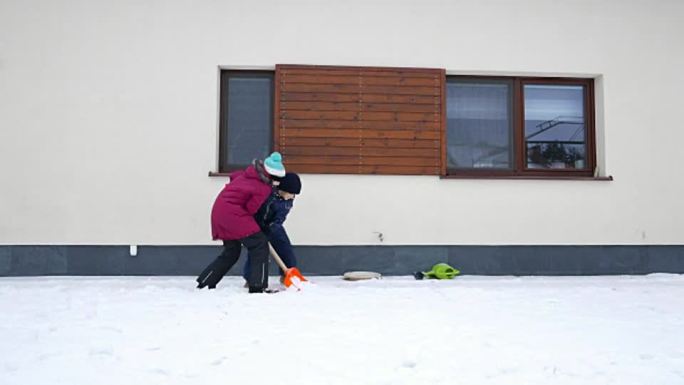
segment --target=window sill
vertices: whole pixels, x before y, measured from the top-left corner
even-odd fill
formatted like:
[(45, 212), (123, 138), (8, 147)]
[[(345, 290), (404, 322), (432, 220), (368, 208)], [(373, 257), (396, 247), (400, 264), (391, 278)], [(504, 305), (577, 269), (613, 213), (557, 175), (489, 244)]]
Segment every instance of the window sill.
[(228, 172), (217, 172), (209, 171), (208, 174), (209, 177), (229, 177), (230, 173)]
[[(596, 177), (576, 176), (539, 176), (529, 175), (525, 176), (515, 175), (447, 175), (445, 176), (440, 176), (440, 179), (493, 179), (516, 180), (564, 180), (587, 181), (612, 181), (614, 180), (612, 176), (600, 176)], [(228, 172), (216, 172), (210, 171), (208, 174), (209, 177), (229, 177), (230, 173)]]
[(440, 179), (495, 179), (518, 180), (562, 180), (585, 181), (613, 181), (613, 176), (599, 176), (595, 177), (587, 176), (546, 176), (524, 175), (447, 175), (445, 176), (440, 176)]

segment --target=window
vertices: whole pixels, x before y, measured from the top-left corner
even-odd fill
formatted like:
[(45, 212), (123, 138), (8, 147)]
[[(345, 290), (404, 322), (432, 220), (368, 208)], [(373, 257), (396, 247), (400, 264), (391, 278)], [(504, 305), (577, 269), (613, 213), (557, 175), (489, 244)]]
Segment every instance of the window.
[(455, 76), (447, 78), (446, 95), (447, 102), (446, 147), (447, 174), (454, 175), (489, 176), (589, 176), (593, 175), (595, 161), (593, 111), (593, 81), (586, 79), (545, 79), (466, 77)]
[(225, 172), (244, 167), (250, 164), (253, 158), (268, 156), (273, 146), (273, 71), (221, 71), (220, 123), (219, 172)]
[(277, 64), (274, 71), (223, 70), (220, 79), (220, 116), (219, 175), (248, 166), (253, 158), (264, 158), (273, 150), (280, 151), (289, 170), (302, 173), (344, 174), (441, 175), (459, 177), (512, 177), (533, 178), (594, 177), (596, 164), (593, 87), (593, 79), (465, 76), (446, 76), (444, 69), (321, 66)]

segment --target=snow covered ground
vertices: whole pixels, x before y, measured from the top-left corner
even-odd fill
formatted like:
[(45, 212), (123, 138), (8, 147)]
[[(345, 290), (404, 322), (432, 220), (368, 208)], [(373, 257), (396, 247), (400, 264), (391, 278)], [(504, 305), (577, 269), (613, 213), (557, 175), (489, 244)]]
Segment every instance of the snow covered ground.
[(603, 277), (459, 277), (452, 281), (416, 281), (411, 277), (397, 277), (365, 282), (346, 282), (337, 277), (311, 277), (315, 283), (301, 292), (283, 292), (273, 295), (248, 295), (239, 278), (226, 278), (215, 291), (195, 290), (193, 277), (75, 277), (0, 278), (0, 385), (65, 384), (295, 384), (582, 384), (652, 384), (667, 385), (684, 384), (684, 276), (674, 275)]

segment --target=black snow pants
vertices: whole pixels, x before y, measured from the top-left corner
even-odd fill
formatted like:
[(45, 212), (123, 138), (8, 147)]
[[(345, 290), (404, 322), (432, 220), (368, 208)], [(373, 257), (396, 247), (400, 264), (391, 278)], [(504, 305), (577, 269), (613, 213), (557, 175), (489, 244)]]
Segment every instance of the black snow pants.
[(223, 240), (224, 249), (222, 253), (211, 263), (203, 270), (196, 280), (200, 289), (206, 287), (210, 289), (214, 289), (218, 283), (237, 261), (240, 255), (242, 244), (246, 247), (248, 251), (251, 271), (248, 279), (249, 293), (259, 293), (264, 291), (268, 286), (268, 265), (269, 261), (268, 257), (269, 253), (267, 238), (263, 232), (259, 232), (239, 240)]

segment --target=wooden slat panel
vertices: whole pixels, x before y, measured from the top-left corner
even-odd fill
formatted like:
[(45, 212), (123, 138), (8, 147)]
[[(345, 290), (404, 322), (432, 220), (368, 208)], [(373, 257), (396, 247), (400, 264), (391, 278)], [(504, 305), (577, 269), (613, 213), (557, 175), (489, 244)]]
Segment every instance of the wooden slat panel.
[(314, 102), (322, 101), (329, 102), (360, 102), (360, 96), (357, 94), (340, 94), (322, 93), (300, 92), (281, 92), (280, 97), (283, 102), (297, 101)]
[(359, 112), (359, 120), (364, 121), (398, 121), (407, 122), (439, 122), (439, 113), (431, 112), (433, 113), (413, 112)]
[(406, 157), (392, 157), (388, 156), (384, 157), (361, 156), (361, 165), (382, 165), (391, 166), (395, 165), (400, 166), (439, 166), (439, 160), (434, 158)]
[(281, 150), (284, 155), (291, 156), (352, 156), (357, 155), (371, 157), (400, 157), (433, 158), (439, 155), (439, 149), (425, 149), (421, 148), (415, 149), (391, 148), (377, 148), (364, 146), (352, 147), (338, 147), (334, 146), (320, 147), (313, 147), (281, 146)]
[(440, 96), (439, 88), (433, 87), (405, 86), (407, 87), (395, 86), (376, 86), (370, 85), (366, 86), (362, 85), (342, 84), (302, 84), (281, 82), (281, 90), (284, 92), (306, 92), (327, 93), (358, 94), (359, 92), (368, 93), (390, 94), (401, 95), (417, 95)]
[(313, 147), (324, 146), (347, 147), (353, 147), (364, 146), (378, 148), (425, 148), (440, 149), (440, 140), (419, 140), (397, 139), (371, 139), (363, 138), (359, 139), (331, 138), (313, 138), (287, 137), (280, 140), (282, 146)]
[(439, 113), (440, 109), (439, 105), (433, 104), (407, 104), (385, 103), (338, 102), (325, 102), (303, 101), (296, 101), (292, 102), (284, 101), (280, 103), (282, 110), (295, 111), (350, 111), (373, 112), (424, 112)]
[(336, 102), (362, 102), (377, 103), (408, 104), (427, 104), (435, 106), (440, 106), (440, 98), (433, 96), (399, 95), (377, 94), (372, 94), (364, 93), (363, 95), (357, 94), (340, 94), (322, 93), (300, 92), (280, 92), (280, 101), (304, 101), (313, 102), (317, 101)]
[[(357, 139), (361, 137), (362, 129), (347, 129), (323, 128), (319, 129), (311, 128), (286, 128), (281, 130), (281, 137), (294, 138), (300, 137), (305, 138), (353, 138)], [(434, 132), (433, 130), (428, 132)]]
[(376, 139), (362, 138), (361, 143), (362, 146), (375, 147), (404, 148), (426, 148), (439, 149), (440, 142), (437, 140), (409, 139)]
[(361, 137), (366, 138), (382, 138), (405, 139), (439, 139), (439, 131), (406, 130), (361, 130)]
[(347, 129), (403, 129), (426, 130), (439, 130), (440, 122), (403, 122), (381, 121), (355, 121), (333, 120), (292, 120), (280, 119), (281, 128), (324, 128)]
[(440, 169), (439, 171), (440, 175), (445, 176), (447, 175), (447, 142), (446, 135), (447, 119), (446, 96), (446, 70), (442, 69), (440, 78), (441, 84), (440, 83), (441, 91), (441, 122), (440, 135), (441, 133), (440, 142), (441, 146), (440, 153)]
[(332, 129), (311, 129), (289, 128), (287, 129), (281, 129), (281, 136), (292, 137), (315, 138), (323, 138), (327, 137), (334, 138), (377, 138), (406, 139), (414, 140), (421, 139), (439, 140), (440, 136), (440, 131), (414, 130), (375, 130), (353, 129), (346, 130)]
[(437, 173), (438, 168), (429, 166), (355, 166), (333, 165), (292, 165), (288, 164), (288, 170), (300, 173), (323, 174), (372, 174), (395, 175), (433, 175)]
[(360, 165), (360, 156), (291, 156), (286, 153), (283, 153), (285, 163), (287, 167), (290, 167), (300, 165), (337, 165), (356, 166)]
[(360, 174), (361, 170), (360, 166), (356, 165), (333, 165), (325, 164), (327, 165), (317, 164), (293, 164), (287, 163), (286, 166), (288, 171), (300, 173), (323, 174)]
[(432, 78), (426, 78), (405, 76), (385, 77), (366, 76), (354, 75), (331, 75), (326, 74), (322, 75), (287, 75), (283, 77), (283, 81), (293, 84), (337, 84), (356, 85), (360, 84), (367, 85), (406, 86), (426, 86), (431, 87), (438, 86), (440, 82), (438, 77)]
[(406, 76), (390, 77), (362, 76), (360, 82), (362, 85), (399, 86), (423, 86), (434, 87), (439, 85), (439, 77), (427, 78), (417, 78), (410, 75), (404, 75)]
[(381, 103), (400, 103), (423, 104), (429, 104), (437, 106), (440, 106), (440, 100), (439, 96), (430, 96), (408, 95), (379, 94), (374, 94), (365, 92), (360, 96), (360, 102)]
[(281, 106), (280, 119), (318, 120), (343, 120), (366, 121), (389, 121), (396, 122), (400, 121), (407, 122), (439, 122), (441, 118), (440, 113), (408, 112), (364, 112), (342, 111), (300, 111), (296, 110), (284, 111)]
[(327, 112), (313, 111), (295, 111), (297, 110), (284, 111), (281, 107), (280, 119), (316, 120), (320, 120), (324, 121), (333, 120), (352, 120), (356, 121), (359, 120), (359, 112), (353, 111), (331, 111)]
[(292, 162), (294, 157), (303, 156), (345, 156), (356, 157), (360, 156), (360, 146), (354, 147), (307, 147), (285, 146), (281, 146), (281, 152), (288, 162)]
[(360, 172), (364, 174), (398, 175), (436, 175), (440, 169), (437, 167), (421, 166), (360, 166)]
[(374, 157), (385, 157), (389, 156), (396, 157), (425, 158), (429, 158), (434, 161), (435, 157), (439, 156), (439, 149), (407, 148), (379, 148), (363, 146), (361, 148), (361, 156)]
[(357, 148), (361, 145), (361, 141), (358, 137), (354, 138), (331, 138), (327, 137), (313, 138), (295, 137), (287, 136), (281, 139), (281, 146), (292, 147), (317, 147), (324, 146), (347, 147), (353, 147)]
[(374, 165), (397, 166), (430, 166), (439, 167), (439, 160), (427, 158), (391, 157), (374, 157), (352, 156), (338, 156), (334, 155), (326, 156), (308, 156), (290, 155), (283, 153), (287, 165), (313, 164), (330, 165)]
[(356, 101), (350, 102), (328, 102), (306, 101), (284, 101), (280, 103), (283, 110), (293, 111), (295, 110), (302, 111), (359, 111), (360, 102)]
[(349, 67), (343, 68), (325, 68), (321, 67), (317, 68), (296, 68), (284, 65), (279, 65), (282, 74), (286, 76), (301, 75), (328, 76), (353, 76), (376, 77), (401, 77), (424, 78), (434, 78), (440, 76), (440, 69), (434, 69), (378, 68), (365, 67), (367, 68), (353, 68)]
[(290, 170), (309, 172), (404, 174), (438, 174), (441, 166), (441, 147), (443, 71), (436, 70), (346, 67), (279, 66), (278, 104), (279, 147)]

